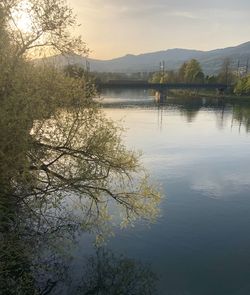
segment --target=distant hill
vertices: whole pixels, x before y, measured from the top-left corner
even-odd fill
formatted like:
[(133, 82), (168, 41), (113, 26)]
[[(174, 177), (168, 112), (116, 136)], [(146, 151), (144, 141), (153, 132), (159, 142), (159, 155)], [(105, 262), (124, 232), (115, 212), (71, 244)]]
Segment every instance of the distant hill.
[[(129, 54), (115, 59), (107, 60), (88, 59), (91, 71), (102, 72), (120, 72), (124, 73), (157, 71), (159, 68), (159, 64), (161, 61), (165, 61), (165, 66), (167, 70), (177, 70), (183, 62), (193, 58), (197, 59), (201, 64), (205, 74), (216, 74), (219, 70), (224, 59), (228, 57), (231, 61), (234, 68), (237, 68), (238, 62), (240, 60), (240, 66), (245, 66), (248, 58), (250, 63), (250, 42), (247, 42), (234, 47), (230, 47), (208, 51), (204, 51), (184, 49), (179, 49), (179, 48), (137, 55), (133, 55)], [(68, 55), (66, 56), (59, 55), (50, 57), (45, 60), (36, 60), (36, 63), (44, 62), (56, 64), (61, 67), (70, 64), (77, 64), (86, 67), (86, 59), (76, 55)]]

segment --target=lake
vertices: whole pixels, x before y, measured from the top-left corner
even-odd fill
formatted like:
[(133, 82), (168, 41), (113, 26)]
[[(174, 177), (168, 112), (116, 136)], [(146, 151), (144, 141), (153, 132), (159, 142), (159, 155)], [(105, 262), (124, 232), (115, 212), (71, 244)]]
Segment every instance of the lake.
[[(140, 223), (136, 227), (123, 230), (115, 228), (115, 236), (109, 239), (106, 246), (111, 252), (123, 255), (148, 266), (157, 278), (156, 283), (157, 289), (152, 293), (141, 294), (180, 295), (209, 295), (250, 294), (250, 150), (250, 105), (246, 103), (234, 103), (214, 98), (168, 98), (164, 104), (156, 104), (153, 97), (146, 92), (135, 92), (106, 93), (103, 102), (105, 114), (126, 128), (124, 139), (127, 146), (143, 152), (142, 161), (149, 171), (152, 178), (158, 184), (163, 194), (161, 205), (161, 215), (156, 223), (149, 227)], [(81, 255), (93, 253), (90, 238), (82, 237), (80, 241), (80, 249), (77, 253), (73, 268), (77, 269), (81, 262)]]

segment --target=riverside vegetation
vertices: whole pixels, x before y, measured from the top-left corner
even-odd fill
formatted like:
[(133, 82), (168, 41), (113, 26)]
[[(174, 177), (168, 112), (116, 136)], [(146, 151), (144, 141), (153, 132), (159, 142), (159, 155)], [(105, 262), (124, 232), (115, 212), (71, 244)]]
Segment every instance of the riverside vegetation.
[[(156, 72), (140, 72), (131, 74), (121, 73), (91, 73), (92, 78), (98, 81), (106, 82), (110, 80), (128, 80), (126, 79), (135, 80), (146, 80), (153, 83), (203, 83), (208, 84), (219, 83), (232, 86), (226, 92), (231, 96), (250, 96), (250, 77), (247, 66), (245, 70), (233, 70), (231, 66), (231, 61), (227, 57), (223, 62), (220, 70), (217, 75), (206, 75), (203, 70), (198, 60), (192, 59), (182, 64), (178, 71), (163, 69)], [(72, 65), (65, 67), (65, 72), (68, 73), (81, 75), (82, 69), (76, 65)], [(193, 94), (193, 91), (185, 91), (183, 95)], [(183, 91), (174, 91), (174, 94), (181, 94)], [(204, 94), (210, 94), (207, 90)]]
[[(66, 268), (63, 244), (66, 240), (72, 241), (77, 231), (85, 231), (95, 234), (99, 243), (110, 230), (112, 215), (110, 204), (122, 215), (120, 224), (125, 225), (139, 219), (151, 221), (157, 217), (160, 198), (158, 191), (150, 184), (147, 173), (140, 163), (139, 153), (127, 149), (122, 142), (122, 129), (104, 116), (100, 109), (93, 99), (96, 93), (92, 81), (86, 76), (76, 78), (50, 66), (35, 66), (30, 62), (31, 56), (39, 54), (66, 53), (87, 54), (88, 50), (80, 38), (71, 36), (72, 29), (76, 24), (75, 16), (65, 2), (60, 0), (32, 0), (28, 1), (12, 0), (1, 0), (0, 5), (0, 181), (0, 225), (1, 229), (0, 240), (0, 294), (49, 294), (56, 288), (58, 277), (63, 277), (58, 271), (62, 272)], [(15, 18), (16, 14), (28, 17), (31, 23), (25, 32), (21, 30)], [(125, 264), (128, 268), (134, 264)]]

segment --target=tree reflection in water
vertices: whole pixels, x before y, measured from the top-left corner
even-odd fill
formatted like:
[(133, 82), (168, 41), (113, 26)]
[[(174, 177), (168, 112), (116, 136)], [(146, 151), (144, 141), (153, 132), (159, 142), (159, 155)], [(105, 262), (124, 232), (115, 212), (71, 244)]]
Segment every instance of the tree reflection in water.
[(116, 294), (127, 295), (131, 294), (138, 295), (142, 294), (145, 295), (156, 294), (156, 276), (148, 265), (139, 262), (121, 255), (114, 254), (109, 250), (100, 247), (96, 247), (95, 252), (92, 256), (84, 257), (83, 264), (77, 270), (76, 276), (72, 270), (72, 259), (71, 255), (74, 245), (74, 240), (75, 230), (70, 228), (58, 231), (57, 234), (29, 235), (25, 228), (13, 223), (12, 230), (5, 234), (3, 233), (1, 237), (3, 241), (0, 246), (1, 259), (0, 270), (0, 295), (33, 295), (61, 294), (65, 295), (70, 294), (85, 295), (90, 294), (109, 295)]
[(83, 273), (80, 285), (77, 289), (78, 290), (77, 294), (87, 295), (94, 294), (110, 295), (121, 294), (127, 295), (131, 294), (137, 295), (141, 294), (145, 295), (156, 294), (156, 289), (155, 284), (157, 277), (152, 271), (149, 266), (123, 256), (116, 255), (110, 251), (100, 248), (97, 250), (95, 255), (88, 258)]
[(233, 108), (233, 120), (235, 120), (238, 122), (239, 126), (239, 133), (243, 124), (244, 128), (245, 127), (246, 132), (249, 132), (250, 130), (250, 106), (248, 105), (238, 105)]
[(198, 114), (200, 110), (210, 110), (215, 112), (216, 118), (217, 128), (222, 129), (227, 122), (228, 117), (227, 115), (231, 116), (231, 128), (235, 123), (238, 127), (240, 133), (242, 126), (245, 127), (246, 132), (250, 132), (250, 106), (249, 102), (242, 101), (238, 98), (233, 100), (220, 98), (189, 98), (181, 97), (172, 99), (170, 98), (163, 103), (157, 105), (158, 111), (158, 123), (159, 121), (161, 126), (162, 124), (163, 109), (173, 108), (178, 109), (181, 115), (185, 117), (188, 123), (192, 123), (195, 119)]

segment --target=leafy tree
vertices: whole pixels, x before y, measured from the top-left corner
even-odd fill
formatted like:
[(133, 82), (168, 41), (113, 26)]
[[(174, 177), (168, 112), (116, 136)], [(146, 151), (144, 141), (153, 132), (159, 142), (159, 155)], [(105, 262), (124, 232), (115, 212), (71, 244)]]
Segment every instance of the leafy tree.
[(148, 80), (153, 83), (174, 83), (176, 79), (176, 77), (174, 71), (168, 71), (164, 72), (157, 72), (153, 73), (152, 77)]
[(250, 76), (245, 76), (247, 77), (243, 77), (238, 80), (234, 88), (234, 93), (238, 95), (249, 95), (250, 93)]
[(150, 82), (155, 83), (165, 83), (165, 82), (167, 79), (167, 75), (165, 73), (159, 72), (155, 72), (150, 79)]
[(111, 214), (108, 205), (112, 202), (118, 206), (124, 214), (125, 223), (138, 218), (152, 219), (156, 216), (159, 195), (148, 182), (146, 174), (140, 163), (138, 153), (126, 149), (121, 140), (121, 129), (105, 116), (93, 100), (95, 93), (94, 85), (84, 78), (72, 77), (51, 66), (36, 66), (30, 61), (30, 57), (37, 48), (42, 55), (53, 52), (86, 54), (87, 50), (80, 38), (72, 38), (69, 32), (76, 23), (75, 18), (70, 8), (61, 0), (30, 0), (24, 10), (33, 22), (28, 32), (22, 32), (15, 20), (15, 11), (20, 12), (22, 1), (16, 0), (10, 1), (2, 0), (0, 10), (2, 14), (0, 32), (0, 66), (3, 70), (0, 74), (0, 184), (1, 219), (9, 222), (5, 230), (11, 229), (11, 221), (23, 215), (28, 231), (36, 233), (53, 232), (54, 228), (77, 225), (88, 230), (100, 225), (104, 231)]
[(189, 61), (182, 64), (182, 65), (178, 71), (177, 77), (179, 82), (199, 83), (203, 83), (205, 77), (201, 67), (198, 61), (194, 59), (193, 59)]
[[(109, 229), (108, 225), (112, 214), (109, 204), (118, 207), (124, 215), (124, 225), (138, 218), (153, 219), (158, 214), (159, 193), (149, 184), (146, 172), (141, 165), (138, 153), (126, 148), (121, 139), (122, 129), (106, 117), (93, 99), (96, 93), (93, 83), (83, 75), (68, 75), (53, 66), (43, 65), (35, 65), (30, 58), (37, 50), (43, 55), (54, 53), (75, 53), (87, 54), (87, 50), (80, 38), (71, 36), (69, 32), (76, 23), (70, 8), (62, 0), (31, 0), (24, 6), (22, 0), (1, 0), (0, 5), (0, 176), (0, 284), (4, 294), (37, 294), (34, 290), (34, 278), (32, 272), (32, 262), (40, 237), (47, 237), (47, 242), (65, 229), (74, 231), (80, 229), (96, 232), (99, 238)], [(33, 21), (27, 33), (22, 31), (15, 19), (15, 15), (25, 13)], [(30, 244), (31, 236), (36, 242)]]
[(65, 74), (68, 76), (76, 78), (87, 78), (88, 73), (87, 70), (86, 71), (83, 67), (76, 65), (78, 64), (72, 64), (74, 65), (69, 64), (71, 65), (67, 65), (64, 69)]
[(196, 83), (203, 83), (204, 81), (204, 74), (198, 61), (194, 59), (191, 59), (184, 67), (184, 78), (185, 82)]

